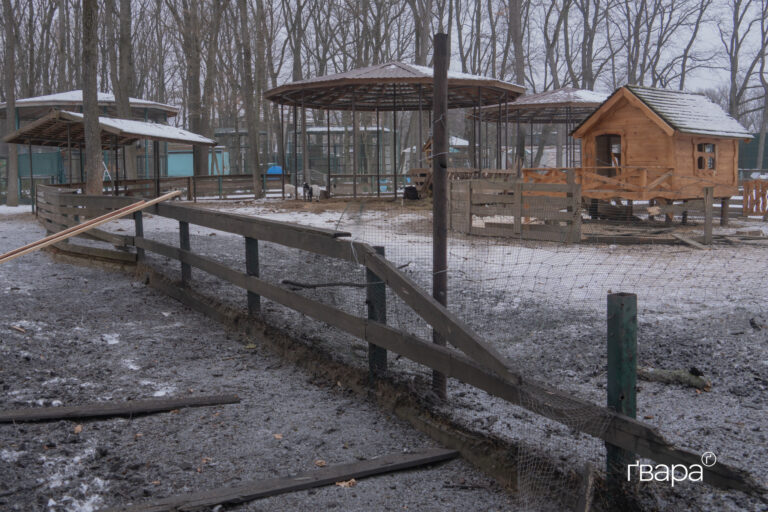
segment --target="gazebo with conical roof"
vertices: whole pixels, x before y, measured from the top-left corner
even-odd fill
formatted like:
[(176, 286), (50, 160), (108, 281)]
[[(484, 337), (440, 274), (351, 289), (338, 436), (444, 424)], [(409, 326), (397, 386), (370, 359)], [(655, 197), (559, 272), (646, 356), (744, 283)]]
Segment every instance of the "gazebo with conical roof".
[[(341, 73), (311, 78), (282, 85), (266, 92), (264, 97), (281, 105), (293, 107), (294, 127), (294, 162), (297, 161), (298, 109), (309, 109), (351, 111), (353, 116), (353, 140), (357, 140), (356, 112), (376, 112), (377, 131), (379, 123), (379, 112), (393, 112), (393, 140), (397, 141), (397, 111), (418, 111), (419, 129), (419, 147), (423, 147), (423, 110), (431, 111), (433, 94), (433, 68), (399, 62), (388, 62)], [(493, 78), (448, 71), (448, 109), (471, 108), (477, 110), (488, 105), (496, 105), (514, 100), (524, 92), (523, 86)], [(392, 193), (397, 197), (398, 178), (396, 144), (392, 144)], [(357, 195), (357, 145), (353, 142), (353, 195)], [(377, 158), (377, 171), (375, 175), (377, 195), (380, 195), (381, 171), (381, 159)], [(328, 152), (327, 187), (331, 191), (330, 148)], [(306, 168), (306, 159), (302, 159), (302, 178), (307, 177), (310, 170)], [(330, 146), (330, 120), (328, 116), (327, 139)], [(298, 172), (293, 172), (294, 185), (298, 186)], [(381, 156), (381, 148), (377, 143), (377, 154)], [(307, 141), (304, 129), (303, 140)], [(476, 122), (475, 131), (479, 133)]]

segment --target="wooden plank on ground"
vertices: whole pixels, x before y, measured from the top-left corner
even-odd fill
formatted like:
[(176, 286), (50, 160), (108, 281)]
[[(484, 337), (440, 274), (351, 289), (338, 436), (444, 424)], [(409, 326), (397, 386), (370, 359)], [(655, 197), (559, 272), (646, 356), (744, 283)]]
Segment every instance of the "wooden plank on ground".
[(197, 407), (240, 403), (238, 395), (228, 394), (222, 395), (200, 396), (128, 401), (122, 402), (97, 402), (75, 406), (27, 408), (5, 411), (0, 411), (0, 423), (10, 423), (93, 418), (120, 416), (130, 416), (167, 411), (188, 407)]
[(670, 233), (672, 237), (673, 237), (690, 246), (700, 250), (705, 250), (709, 248), (700, 243), (687, 237), (685, 237), (676, 233)]
[(432, 449), (415, 453), (395, 453), (372, 459), (307, 471), (290, 476), (251, 482), (232, 487), (216, 489), (171, 497), (148, 503), (108, 509), (112, 512), (156, 512), (178, 510), (187, 511), (212, 508), (217, 505), (244, 503), (261, 498), (333, 484), (337, 482), (363, 478), (441, 462), (458, 457), (459, 453), (455, 450), (439, 449)]

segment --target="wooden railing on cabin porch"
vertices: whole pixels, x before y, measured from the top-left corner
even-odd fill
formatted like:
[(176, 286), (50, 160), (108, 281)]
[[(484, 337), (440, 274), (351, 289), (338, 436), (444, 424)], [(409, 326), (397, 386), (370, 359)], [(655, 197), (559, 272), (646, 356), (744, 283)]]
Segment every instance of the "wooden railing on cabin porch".
[(567, 171), (573, 171), (576, 184), (582, 185), (582, 197), (594, 199), (610, 199), (619, 197), (623, 199), (640, 200), (647, 200), (656, 198), (679, 199), (676, 180), (680, 177), (674, 176), (673, 168), (661, 167), (607, 166), (609, 167), (566, 167), (544, 168), (522, 168), (523, 181), (537, 183), (550, 183), (563, 184), (567, 182)]

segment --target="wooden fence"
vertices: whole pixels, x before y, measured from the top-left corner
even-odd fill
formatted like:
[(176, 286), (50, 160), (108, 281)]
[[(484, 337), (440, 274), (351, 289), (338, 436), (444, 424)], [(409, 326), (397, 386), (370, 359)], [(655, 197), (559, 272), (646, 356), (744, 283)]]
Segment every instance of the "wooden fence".
[(450, 228), (457, 232), (469, 234), (564, 242), (579, 242), (581, 238), (581, 198), (580, 185), (566, 184), (525, 183), (520, 178), (501, 182), (478, 179), (450, 181)]
[(743, 188), (743, 216), (756, 215), (765, 216), (768, 212), (768, 180), (754, 179), (756, 180), (744, 180), (742, 184)]
[[(142, 212), (134, 213), (135, 233), (133, 237), (109, 238), (108, 243), (120, 242), (134, 246), (139, 264), (147, 251), (179, 262), (182, 280), (179, 285), (158, 284), (166, 293), (201, 310), (207, 308), (187, 293), (193, 267), (243, 289), (248, 294), (249, 314), (258, 315), (261, 297), (271, 300), (368, 342), (374, 351), (388, 350), (538, 414), (604, 440), (612, 445), (665, 464), (699, 464), (700, 454), (676, 447), (664, 439), (654, 427), (510, 371), (510, 363), (490, 345), (370, 245), (350, 240), (349, 233), (208, 210), (169, 203), (160, 203), (149, 210), (154, 215), (178, 221), (180, 242), (178, 246), (144, 238)], [(375, 277), (370, 286), (385, 284), (457, 350), (432, 343), (379, 321), (380, 316), (361, 318), (263, 279), (259, 272), (259, 244), (261, 240), (364, 266)], [(76, 195), (53, 187), (41, 186), (39, 200), (47, 206), (42, 210), (59, 213), (39, 217), (48, 230), (62, 221), (90, 217), (131, 203), (131, 198)], [(245, 268), (233, 268), (213, 258), (195, 253), (190, 247), (189, 232), (190, 224), (242, 236), (246, 257)], [(718, 487), (756, 493), (764, 491), (748, 474), (719, 462), (713, 467), (704, 467), (704, 481)], [(384, 369), (379, 360), (370, 362), (372, 374)], [(580, 420), (573, 426), (573, 414), (578, 414)]]

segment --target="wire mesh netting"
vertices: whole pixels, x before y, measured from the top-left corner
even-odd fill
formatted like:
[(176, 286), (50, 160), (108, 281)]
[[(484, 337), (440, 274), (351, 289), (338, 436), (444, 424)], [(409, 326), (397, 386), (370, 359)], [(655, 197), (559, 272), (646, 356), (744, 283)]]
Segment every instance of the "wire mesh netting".
[[(509, 361), (513, 371), (598, 406), (606, 404), (606, 294), (627, 291), (638, 295), (638, 364), (642, 370), (655, 369), (699, 375), (707, 385), (699, 389), (683, 382), (638, 381), (638, 418), (657, 427), (669, 441), (696, 452), (715, 451), (719, 460), (758, 474), (768, 469), (756, 446), (764, 446), (763, 407), (768, 375), (768, 333), (765, 226), (761, 219), (730, 215), (728, 226), (720, 226), (718, 209), (705, 208), (702, 200), (658, 206), (647, 202), (573, 200), (567, 191), (548, 196), (494, 180), (476, 180), (452, 188), (448, 253), (448, 308)], [(457, 381), (449, 380), (447, 411), (458, 422), (515, 444), (518, 471), (507, 482), (516, 489), (521, 510), (553, 510), (574, 505), (582, 497), (584, 468), (588, 462), (600, 475), (605, 465), (604, 441), (580, 431), (600, 434), (608, 426), (590, 409), (548, 396), (524, 395), (518, 407)], [(432, 291), (432, 223), (431, 200), (420, 200), (268, 201), (206, 204), (207, 208), (350, 232), (348, 239), (383, 247), (387, 258), (423, 289)], [(361, 265), (263, 242), (259, 244), (260, 277), (267, 281), (362, 318), (366, 318), (366, 272)], [(367, 345), (358, 339), (271, 301), (261, 300), (265, 319), (354, 366), (367, 366)], [(243, 237), (191, 226), (191, 250), (238, 269), (246, 268)], [(694, 500), (705, 509), (725, 498), (715, 493), (702, 497), (701, 487), (634, 486), (635, 500), (658, 505), (658, 498)], [(387, 324), (430, 341), (433, 329), (388, 288), (387, 293)], [(242, 309), (246, 303), (245, 291), (193, 269), (192, 287)], [(415, 382), (415, 388), (429, 394), (431, 370), (390, 354), (390, 373)], [(177, 222), (155, 217), (145, 221), (145, 236), (177, 245)], [(148, 259), (178, 277), (178, 262), (150, 255)], [(561, 422), (547, 420), (543, 413), (553, 406), (565, 411)], [(703, 246), (706, 223), (711, 222), (712, 244)], [(574, 223), (582, 230), (575, 238)]]

